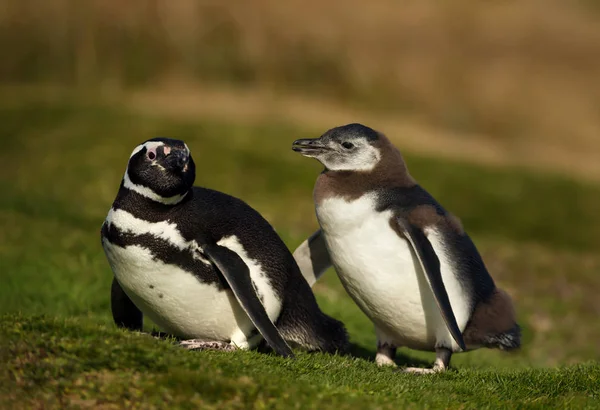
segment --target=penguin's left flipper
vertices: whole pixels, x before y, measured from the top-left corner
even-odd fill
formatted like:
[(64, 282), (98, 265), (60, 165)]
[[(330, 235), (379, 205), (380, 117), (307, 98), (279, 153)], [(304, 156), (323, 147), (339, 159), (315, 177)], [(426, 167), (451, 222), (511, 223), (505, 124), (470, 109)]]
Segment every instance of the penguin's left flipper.
[(113, 277), (111, 288), (111, 309), (114, 322), (120, 328), (125, 328), (134, 331), (142, 331), (143, 325), (143, 314), (135, 305), (124, 291), (115, 277)]
[(232, 290), (236, 298), (253, 323), (276, 353), (284, 357), (294, 357), (293, 352), (280, 334), (278, 330), (270, 319), (256, 292), (250, 276), (249, 268), (243, 261), (238, 254), (228, 248), (216, 245), (207, 245), (203, 247), (202, 253), (210, 259), (222, 274)]
[(461, 332), (456, 321), (442, 277), (439, 260), (432, 245), (423, 231), (402, 217), (397, 217), (395, 220), (399, 229), (409, 242), (418, 258), (423, 271), (429, 283), (443, 318), (452, 336), (463, 352), (466, 348)]

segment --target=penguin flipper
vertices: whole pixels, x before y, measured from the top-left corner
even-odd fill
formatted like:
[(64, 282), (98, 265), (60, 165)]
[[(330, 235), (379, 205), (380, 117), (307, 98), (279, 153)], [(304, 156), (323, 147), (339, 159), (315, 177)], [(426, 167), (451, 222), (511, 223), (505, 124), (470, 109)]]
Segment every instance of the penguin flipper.
[(442, 278), (439, 260), (433, 247), (422, 230), (401, 217), (397, 217), (396, 221), (400, 230), (410, 243), (417, 256), (434, 295), (437, 304), (449, 330), (453, 338), (462, 350), (466, 350), (466, 346), (459, 328), (449, 300), (448, 294)]
[(111, 309), (114, 322), (120, 328), (126, 328), (133, 331), (142, 331), (143, 327), (143, 314), (131, 300), (123, 290), (116, 278), (113, 277), (111, 288)]
[(225, 247), (217, 245), (205, 245), (202, 250), (203, 254), (209, 258), (220, 271), (232, 290), (236, 298), (253, 323), (276, 353), (284, 357), (294, 357), (293, 352), (280, 334), (278, 330), (270, 319), (256, 292), (250, 276), (248, 267), (239, 256), (237, 253)]
[(330, 256), (326, 247), (324, 236), (320, 228), (308, 238), (294, 251), (293, 255), (300, 269), (303, 276), (311, 288), (325, 272), (328, 269), (332, 266)]

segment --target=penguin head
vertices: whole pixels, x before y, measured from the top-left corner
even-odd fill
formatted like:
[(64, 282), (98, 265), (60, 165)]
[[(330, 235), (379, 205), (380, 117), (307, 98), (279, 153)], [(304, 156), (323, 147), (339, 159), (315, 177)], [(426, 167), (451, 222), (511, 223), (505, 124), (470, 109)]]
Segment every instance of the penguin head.
[(381, 153), (379, 145), (380, 135), (377, 131), (361, 124), (354, 123), (331, 129), (318, 138), (314, 139), (299, 139), (294, 141), (292, 149), (307, 157), (315, 158), (324, 165), (327, 170), (334, 171), (369, 171), (374, 169), (380, 161)]
[(188, 147), (183, 141), (166, 138), (155, 138), (144, 142), (136, 147), (131, 154), (123, 181), (124, 188), (133, 190), (146, 197), (165, 204), (174, 204), (180, 201), (192, 187), (195, 179), (195, 165)]

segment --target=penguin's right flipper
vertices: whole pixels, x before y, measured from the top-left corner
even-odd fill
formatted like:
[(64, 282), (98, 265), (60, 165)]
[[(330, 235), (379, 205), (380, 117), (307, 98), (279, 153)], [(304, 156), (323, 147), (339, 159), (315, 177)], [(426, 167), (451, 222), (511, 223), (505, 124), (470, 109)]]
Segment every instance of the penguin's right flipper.
[(324, 236), (320, 228), (307, 239), (294, 251), (293, 255), (300, 269), (302, 274), (311, 288), (325, 272), (328, 269), (332, 266), (330, 256), (326, 247)]
[(115, 277), (113, 279), (111, 289), (111, 307), (113, 319), (116, 325), (121, 328), (126, 328), (133, 331), (142, 331), (143, 325), (143, 314), (135, 305), (123, 290)]
[(278, 354), (285, 357), (294, 357), (293, 352), (280, 334), (278, 330), (270, 319), (256, 292), (250, 276), (249, 268), (242, 260), (237, 253), (225, 247), (217, 245), (205, 245), (202, 250), (203, 254), (207, 256), (220, 271), (232, 290), (236, 298), (253, 323), (260, 332), (267, 342), (274, 350)]
[(396, 221), (399, 228), (411, 245), (415, 252), (418, 258), (423, 271), (429, 283), (443, 318), (453, 338), (462, 350), (466, 350), (466, 346), (463, 339), (462, 334), (457, 324), (441, 274), (440, 263), (433, 247), (422, 230), (401, 217), (397, 217)]

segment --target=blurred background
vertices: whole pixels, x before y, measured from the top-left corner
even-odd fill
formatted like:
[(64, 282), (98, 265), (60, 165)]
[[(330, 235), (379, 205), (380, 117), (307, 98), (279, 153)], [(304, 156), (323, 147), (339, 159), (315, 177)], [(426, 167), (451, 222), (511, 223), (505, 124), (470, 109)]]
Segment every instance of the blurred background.
[[(230, 110), (239, 115), (273, 115), (281, 110), (299, 123), (314, 122), (320, 126), (356, 115), (377, 112), (386, 119), (375, 124), (390, 131), (411, 126), (418, 128), (405, 137), (407, 146), (440, 153), (527, 163), (533, 161), (551, 168), (575, 170), (583, 174), (600, 175), (600, 164), (594, 159), (600, 127), (600, 7), (592, 0), (557, 1), (535, 0), (484, 3), (380, 0), (367, 6), (361, 1), (197, 1), (137, 0), (127, 1), (28, 0), (3, 2), (0, 9), (0, 43), (6, 54), (0, 67), (0, 81), (9, 84), (40, 84), (74, 88), (101, 95), (167, 88), (171, 92), (139, 99), (162, 111), (165, 104), (172, 110)], [(287, 103), (277, 109), (270, 106), (278, 96)]]
[[(600, 358), (600, 301), (600, 67), (600, 5), (592, 0), (532, 0), (489, 2), (450, 2), (379, 0), (367, 3), (355, 0), (222, 1), (162, 0), (25, 0), (0, 2), (0, 137), (2, 141), (0, 183), (0, 310), (84, 317), (109, 324), (108, 291), (111, 275), (99, 243), (99, 228), (117, 191), (130, 151), (142, 141), (160, 135), (187, 140), (198, 165), (197, 183), (241, 197), (267, 217), (292, 250), (317, 227), (310, 195), (320, 166), (291, 152), (291, 141), (301, 137), (315, 137), (334, 126), (358, 121), (384, 132), (405, 153), (412, 175), (451, 211), (460, 216), (479, 247), (493, 276), (516, 300), (528, 345), (517, 356), (481, 351), (457, 357), (455, 363), (471, 365), (546, 366)], [(332, 271), (315, 287), (323, 310), (345, 321), (355, 342), (374, 351), (372, 326), (347, 298)]]

